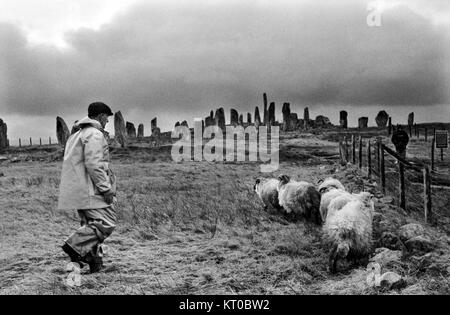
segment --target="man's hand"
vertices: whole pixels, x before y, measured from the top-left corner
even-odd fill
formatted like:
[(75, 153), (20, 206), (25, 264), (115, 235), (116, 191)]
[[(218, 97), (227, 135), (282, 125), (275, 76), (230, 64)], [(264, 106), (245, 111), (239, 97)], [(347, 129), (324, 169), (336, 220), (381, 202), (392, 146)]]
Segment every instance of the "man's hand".
[(109, 191), (103, 194), (105, 202), (110, 205), (111, 204), (113, 204), (114, 198), (114, 193), (111, 191)]

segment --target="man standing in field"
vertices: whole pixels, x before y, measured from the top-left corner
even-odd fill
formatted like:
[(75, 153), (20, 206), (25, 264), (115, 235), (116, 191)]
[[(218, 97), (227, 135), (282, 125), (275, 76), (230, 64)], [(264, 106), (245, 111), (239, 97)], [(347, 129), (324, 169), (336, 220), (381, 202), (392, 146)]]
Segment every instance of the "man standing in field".
[(114, 206), (116, 190), (115, 177), (109, 166), (109, 149), (105, 127), (108, 122), (108, 117), (113, 115), (111, 109), (103, 103), (98, 102), (89, 105), (88, 116), (78, 121), (74, 127), (76, 132), (71, 135), (66, 144), (61, 179), (58, 209), (65, 210), (71, 210), (76, 209), (81, 220), (81, 227), (66, 240), (62, 248), (69, 256), (72, 262), (77, 263), (82, 267), (84, 262), (89, 265), (91, 273), (100, 271), (103, 267), (101, 243), (110, 236), (116, 226), (116, 214)]

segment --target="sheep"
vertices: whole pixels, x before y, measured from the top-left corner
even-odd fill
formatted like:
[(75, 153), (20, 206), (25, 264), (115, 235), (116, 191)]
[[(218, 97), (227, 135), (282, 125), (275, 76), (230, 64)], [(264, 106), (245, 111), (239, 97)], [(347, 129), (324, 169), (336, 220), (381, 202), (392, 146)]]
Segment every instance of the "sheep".
[(323, 223), (324, 221), (325, 223), (328, 210), (328, 207), (331, 201), (335, 198), (342, 195), (349, 194), (345, 188), (339, 180), (332, 178), (328, 178), (325, 180), (319, 182), (318, 190), (321, 194), (320, 212)]
[(279, 182), (277, 187), (280, 206), (288, 213), (292, 213), (303, 217), (307, 220), (319, 225), (323, 223), (319, 212), (321, 196), (315, 187), (315, 186), (307, 182), (301, 181), (302, 182), (291, 181), (289, 177), (285, 175), (281, 175), (277, 178)]
[(354, 261), (362, 258), (366, 259), (372, 250), (372, 224), (374, 209), (373, 195), (366, 192), (359, 193), (348, 196), (343, 196), (333, 199), (329, 207), (329, 211), (323, 229), (323, 238), (325, 243), (331, 250), (329, 256), (329, 267), (331, 273), (335, 273), (338, 259), (350, 259)]
[(278, 193), (277, 189), (278, 181), (277, 179), (265, 179), (257, 178), (254, 186), (254, 190), (265, 205), (265, 210), (268, 210), (268, 208), (272, 208), (278, 211), (282, 210), (282, 208), (279, 204), (278, 197)]

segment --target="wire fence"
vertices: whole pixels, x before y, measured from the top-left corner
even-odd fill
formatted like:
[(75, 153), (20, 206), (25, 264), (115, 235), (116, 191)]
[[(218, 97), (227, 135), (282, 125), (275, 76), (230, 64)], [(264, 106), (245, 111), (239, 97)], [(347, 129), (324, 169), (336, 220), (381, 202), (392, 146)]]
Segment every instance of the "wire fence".
[(443, 174), (442, 172), (432, 171), (431, 166), (425, 163), (412, 162), (403, 157), (383, 143), (381, 138), (374, 139), (372, 138), (365, 139), (361, 136), (353, 135), (350, 140), (345, 138), (339, 143), (341, 163), (352, 163), (367, 173), (368, 177), (376, 179), (379, 183), (383, 194), (387, 195), (392, 197), (398, 206), (410, 213), (419, 213), (423, 215), (426, 222), (449, 226), (450, 220), (450, 174)]

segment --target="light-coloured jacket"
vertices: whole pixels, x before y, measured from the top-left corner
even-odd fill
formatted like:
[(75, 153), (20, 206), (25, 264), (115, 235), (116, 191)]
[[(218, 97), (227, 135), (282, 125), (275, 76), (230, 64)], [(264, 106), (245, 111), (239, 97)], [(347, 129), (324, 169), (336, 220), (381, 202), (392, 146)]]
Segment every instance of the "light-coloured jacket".
[(81, 210), (107, 208), (109, 206), (104, 199), (103, 194), (109, 191), (116, 192), (116, 182), (114, 174), (109, 167), (110, 162), (108, 141), (105, 137), (104, 131), (101, 125), (98, 121), (85, 117), (74, 126), (81, 129), (71, 135), (66, 143), (64, 159), (62, 170), (58, 208), (62, 210), (69, 209)]

